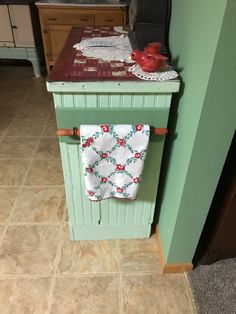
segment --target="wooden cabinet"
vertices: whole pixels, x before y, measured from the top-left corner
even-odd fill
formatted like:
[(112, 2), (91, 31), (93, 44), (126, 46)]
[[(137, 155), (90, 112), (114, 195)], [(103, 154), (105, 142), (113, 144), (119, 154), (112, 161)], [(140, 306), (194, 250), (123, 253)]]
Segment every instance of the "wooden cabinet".
[(35, 4), (38, 6), (43, 40), (47, 71), (48, 72), (50, 71), (50, 67), (54, 65), (59, 54), (72, 27), (79, 26), (120, 26), (126, 24), (126, 11), (124, 6), (111, 7), (99, 6), (90, 7), (70, 6), (43, 5), (43, 4), (39, 2)]

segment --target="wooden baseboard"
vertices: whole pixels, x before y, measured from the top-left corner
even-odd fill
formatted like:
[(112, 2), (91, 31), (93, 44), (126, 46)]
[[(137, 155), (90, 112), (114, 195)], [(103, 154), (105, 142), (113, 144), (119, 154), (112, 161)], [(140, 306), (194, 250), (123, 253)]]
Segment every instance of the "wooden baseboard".
[(158, 247), (160, 259), (162, 269), (162, 273), (164, 274), (171, 273), (181, 273), (186, 272), (192, 270), (193, 266), (191, 262), (183, 263), (170, 264), (166, 263), (166, 261), (163, 248), (161, 239), (160, 234), (159, 228), (157, 226), (155, 231), (157, 236)]

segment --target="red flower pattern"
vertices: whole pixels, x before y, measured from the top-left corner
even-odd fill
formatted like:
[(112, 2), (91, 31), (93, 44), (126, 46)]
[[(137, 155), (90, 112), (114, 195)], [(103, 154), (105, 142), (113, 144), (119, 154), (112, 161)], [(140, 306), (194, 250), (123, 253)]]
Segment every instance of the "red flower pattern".
[(137, 124), (136, 127), (136, 131), (141, 131), (143, 128), (144, 127), (143, 124)]
[(117, 139), (118, 144), (121, 146), (125, 146), (126, 145), (126, 141), (123, 139)]
[(102, 153), (102, 158), (105, 159), (109, 156), (108, 155), (107, 153)]
[(90, 144), (94, 142), (94, 139), (91, 137), (89, 137), (86, 142)]
[(88, 167), (87, 169), (86, 167), (86, 172), (91, 173), (93, 172), (93, 168), (92, 167)]
[(103, 132), (109, 132), (109, 125), (101, 125), (101, 128)]
[(93, 196), (95, 193), (93, 191), (89, 190), (87, 190), (87, 193), (91, 196)]
[[(108, 152), (103, 152), (102, 146), (96, 151), (99, 152), (100, 150), (98, 162), (104, 159), (103, 163), (107, 161), (112, 166), (114, 170), (121, 174), (129, 174), (131, 178), (129, 184), (133, 182), (136, 186), (133, 185), (133, 189), (135, 190), (140, 182), (139, 173), (131, 172), (129, 168), (129, 161), (127, 166), (124, 159), (124, 164), (113, 164), (116, 158), (112, 159), (113, 155)], [(113, 192), (116, 191), (120, 195), (116, 197), (125, 197), (124, 188), (120, 181), (120, 186), (117, 187), (110, 178), (105, 176), (99, 176), (103, 173), (99, 173), (96, 168), (98, 164), (97, 163), (93, 164), (89, 162), (87, 167), (85, 168), (85, 172), (90, 174), (86, 176), (86, 180), (89, 180), (95, 176), (100, 180), (99, 186), (103, 186), (103, 189), (107, 184), (110, 188), (110, 182), (113, 187)], [(113, 150), (115, 149), (119, 150), (119, 147), (126, 147), (127, 141), (125, 135), (120, 135), (124, 137), (117, 138), (117, 133), (111, 129), (110, 124), (103, 124), (105, 125), (100, 125), (100, 129), (105, 136), (107, 136), (103, 133), (108, 133), (113, 137), (117, 144), (115, 145)], [(92, 136), (85, 139), (82, 143), (82, 149), (83, 147), (86, 151), (86, 147), (93, 145), (96, 150), (96, 136), (94, 139)], [(100, 195), (92, 187), (88, 187), (87, 194), (90, 198), (99, 199)], [(141, 151), (137, 151), (137, 146), (133, 145), (133, 158), (139, 159), (144, 157), (145, 153)], [(140, 136), (145, 135), (142, 131), (144, 130), (144, 124), (136, 124), (130, 134), (134, 134), (139, 131), (141, 133)], [(137, 175), (137, 177), (133, 177), (133, 175)], [(132, 146), (132, 141), (130, 145)], [(90, 150), (87, 151), (90, 153)], [(114, 196), (114, 194), (110, 194)], [(132, 194), (132, 188), (131, 191)]]
[(136, 183), (136, 184), (140, 182), (140, 180), (137, 176), (136, 178), (133, 178), (133, 182)]
[(117, 164), (116, 166), (116, 170), (125, 170), (125, 166), (120, 164)]

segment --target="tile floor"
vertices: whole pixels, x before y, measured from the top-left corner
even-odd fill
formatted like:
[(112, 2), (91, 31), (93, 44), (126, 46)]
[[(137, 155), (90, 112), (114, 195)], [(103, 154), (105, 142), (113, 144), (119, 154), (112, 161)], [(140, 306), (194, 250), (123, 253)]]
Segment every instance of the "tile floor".
[(58, 314), (76, 313), (87, 314), (94, 313), (103, 314), (147, 314), (151, 313), (164, 314), (190, 314), (194, 312), (187, 282), (184, 275), (161, 275), (155, 235), (146, 240), (89, 241), (73, 242), (69, 240), (63, 181), (58, 141), (55, 135), (55, 120), (52, 97), (46, 90), (45, 79), (32, 77), (32, 68), (25, 66), (0, 66), (0, 313), (35, 314), (51, 313)]

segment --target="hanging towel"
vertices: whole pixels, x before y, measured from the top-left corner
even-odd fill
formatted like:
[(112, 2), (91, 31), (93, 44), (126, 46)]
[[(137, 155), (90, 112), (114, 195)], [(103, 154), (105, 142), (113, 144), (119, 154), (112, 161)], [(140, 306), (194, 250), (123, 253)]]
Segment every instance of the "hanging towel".
[(149, 141), (150, 129), (148, 125), (139, 124), (135, 125), (121, 125), (106, 124), (102, 125), (80, 125), (81, 150), (81, 154), (83, 166), (86, 194), (91, 201), (98, 201), (109, 198), (135, 199), (140, 181), (148, 145)]

